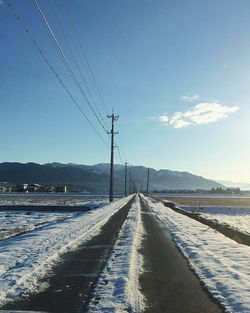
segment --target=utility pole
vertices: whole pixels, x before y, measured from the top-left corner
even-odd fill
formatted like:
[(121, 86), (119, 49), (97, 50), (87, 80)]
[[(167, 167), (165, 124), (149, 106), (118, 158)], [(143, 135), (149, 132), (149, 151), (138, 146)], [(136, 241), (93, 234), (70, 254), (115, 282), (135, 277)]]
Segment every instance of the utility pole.
[(129, 196), (131, 193), (131, 174), (129, 170), (128, 174), (128, 178), (129, 182), (128, 181), (129, 187)]
[(148, 196), (149, 192), (149, 168), (148, 166), (147, 173), (147, 188), (146, 193)]
[(111, 153), (110, 170), (110, 183), (109, 200), (111, 202), (113, 202), (113, 172), (114, 154), (114, 135), (118, 133), (114, 131), (114, 122), (118, 120), (119, 116), (120, 115), (114, 115), (113, 110), (111, 115), (107, 115), (107, 117), (112, 119), (112, 123), (111, 132), (108, 132), (108, 134), (111, 134)]
[(128, 162), (125, 162), (125, 185), (124, 188), (125, 186), (124, 194), (126, 198), (127, 195), (127, 168)]

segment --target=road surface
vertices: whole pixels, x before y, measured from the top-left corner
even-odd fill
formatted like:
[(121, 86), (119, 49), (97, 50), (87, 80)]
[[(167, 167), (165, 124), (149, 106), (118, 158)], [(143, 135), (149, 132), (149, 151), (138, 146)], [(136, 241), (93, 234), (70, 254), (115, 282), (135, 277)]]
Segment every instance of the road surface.
[(149, 209), (143, 199), (141, 199), (142, 220), (144, 225), (145, 233), (141, 252), (144, 258), (144, 272), (140, 278), (140, 284), (143, 292), (146, 298), (147, 306), (144, 313), (202, 313), (218, 313), (223, 311), (202, 286), (198, 279), (189, 267), (187, 262), (172, 240), (169, 232), (161, 228), (159, 222)]
[[(173, 242), (168, 230), (161, 228), (160, 222), (152, 212), (142, 197), (140, 201), (141, 209), (141, 218), (144, 229), (140, 252), (143, 258), (143, 270), (139, 278), (140, 289), (145, 298), (145, 304), (144, 313), (220, 313), (224, 310), (216, 303), (202, 285), (197, 277), (190, 268), (187, 261)], [(40, 285), (46, 287), (37, 294), (31, 294), (26, 297), (5, 305), (0, 312), (10, 312), (25, 311), (60, 313), (78, 313), (88, 312), (88, 306), (99, 277), (104, 268), (111, 254), (119, 232), (127, 216), (135, 197), (134, 197), (108, 220), (99, 234), (83, 244), (76, 251), (65, 254), (62, 258), (61, 262), (54, 267), (50, 274), (41, 281)]]

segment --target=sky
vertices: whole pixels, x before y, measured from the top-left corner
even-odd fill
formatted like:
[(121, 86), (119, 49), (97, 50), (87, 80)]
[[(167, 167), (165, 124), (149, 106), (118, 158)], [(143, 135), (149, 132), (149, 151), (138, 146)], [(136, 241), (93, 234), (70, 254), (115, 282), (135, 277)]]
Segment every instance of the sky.
[[(246, 0), (135, 0), (120, 1), (112, 0), (22, 0), (0, 0), (0, 36), (1, 40), (0, 59), (0, 102), (1, 106), (0, 123), (0, 162), (33, 162), (42, 163), (53, 162), (86, 164), (105, 163), (110, 161), (110, 139), (105, 130), (111, 128), (111, 120), (105, 116), (113, 112), (120, 117), (115, 123), (115, 128), (120, 134), (115, 136), (121, 158), (116, 147), (116, 163), (126, 161), (130, 164), (148, 166), (153, 168), (186, 171), (208, 178), (250, 183), (250, 105), (250, 1)], [(72, 78), (47, 32), (36, 5), (40, 8), (50, 27), (80, 86)], [(59, 76), (76, 103), (69, 96), (27, 35), (26, 29), (35, 41), (42, 54)], [(89, 64), (101, 94), (102, 100), (89, 71)], [(98, 119), (91, 110), (88, 103), (93, 107)], [(100, 136), (96, 134), (90, 123), (94, 126)], [(89, 87), (87, 91), (82, 76)], [(83, 52), (87, 58), (87, 65)]]

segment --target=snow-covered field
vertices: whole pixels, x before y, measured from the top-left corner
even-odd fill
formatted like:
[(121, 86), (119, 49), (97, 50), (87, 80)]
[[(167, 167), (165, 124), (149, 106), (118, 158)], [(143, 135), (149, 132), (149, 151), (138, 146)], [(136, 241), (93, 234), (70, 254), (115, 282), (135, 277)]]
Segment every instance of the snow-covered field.
[(248, 207), (232, 207), (212, 206), (196, 207), (184, 206), (180, 206), (180, 208), (186, 211), (191, 212), (199, 213), (201, 216), (207, 219), (214, 220), (221, 224), (227, 224), (244, 232), (250, 235), (250, 208)]
[(39, 228), (44, 227), (50, 224), (59, 222), (71, 217), (77, 216), (78, 213), (68, 212), (59, 213), (53, 212), (28, 212), (20, 211), (16, 212), (10, 211), (2, 211), (0, 214), (0, 240), (8, 239), (8, 238), (16, 236), (20, 234), (28, 232)]
[(153, 212), (155, 212), (158, 219), (163, 228), (170, 231), (173, 239), (182, 252), (188, 260), (190, 265), (194, 270), (200, 279), (213, 296), (225, 307), (227, 312), (249, 313), (250, 311), (250, 253), (250, 247), (245, 245), (239, 244), (223, 235), (204, 225), (184, 215), (177, 213), (166, 207), (161, 203), (155, 201), (149, 198), (146, 198), (149, 206)]
[(142, 258), (137, 251), (140, 246), (140, 242), (142, 231), (142, 227), (140, 213), (140, 202), (137, 195), (136, 199), (132, 206), (130, 211), (119, 233), (118, 238), (114, 247), (110, 258), (104, 270), (99, 279), (95, 289), (93, 298), (89, 306), (89, 312), (95, 313), (98, 312), (114, 312), (118, 313), (123, 312), (142, 312), (144, 300), (139, 290), (139, 278), (142, 262)]
[(7, 194), (0, 194), (0, 206), (15, 206), (17, 205), (32, 206), (78, 206), (85, 205), (89, 203), (102, 202), (108, 202), (107, 197), (100, 195), (85, 195), (63, 194), (57, 194), (49, 193), (51, 194), (41, 193), (37, 193), (17, 194), (9, 193)]
[(4, 240), (0, 242), (0, 304), (13, 300), (19, 295), (30, 291), (35, 292), (39, 290), (42, 286), (38, 284), (39, 279), (45, 275), (51, 267), (57, 261), (61, 254), (76, 247), (83, 242), (90, 239), (94, 235), (98, 234), (101, 228), (113, 214), (117, 212), (120, 208), (126, 204), (131, 196), (117, 201), (102, 208), (74, 214), (71, 217), (64, 220), (50, 223), (41, 228), (33, 230), (27, 233), (17, 237)]

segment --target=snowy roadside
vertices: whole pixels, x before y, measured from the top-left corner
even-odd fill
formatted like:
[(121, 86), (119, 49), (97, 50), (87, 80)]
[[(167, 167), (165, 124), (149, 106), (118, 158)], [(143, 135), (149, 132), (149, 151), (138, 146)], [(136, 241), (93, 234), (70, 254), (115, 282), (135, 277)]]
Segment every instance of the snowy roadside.
[(88, 240), (92, 237), (100, 232), (102, 226), (106, 223), (108, 219), (129, 201), (132, 196), (129, 196), (99, 209), (82, 213), (77, 216), (48, 226), (41, 229), (35, 230), (21, 236), (0, 242), (0, 304), (13, 300), (20, 295), (29, 292), (38, 292), (42, 285), (39, 286), (39, 279), (45, 275), (49, 271), (51, 267), (58, 259), (62, 253), (75, 248), (83, 242)]
[(250, 290), (250, 268), (249, 264), (250, 254), (250, 247), (239, 244), (221, 234), (216, 232), (212, 229), (186, 216), (177, 213), (166, 207), (161, 203), (155, 201), (149, 198), (145, 198), (152, 211), (155, 212), (161, 226), (169, 230), (174, 241), (188, 260), (191, 267), (209, 291), (225, 308), (227, 312), (233, 312), (250, 313), (250, 300), (249, 296)]
[(234, 228), (238, 229), (243, 232), (250, 235), (250, 228), (249, 230), (250, 222), (250, 207), (240, 207), (210, 206), (198, 207), (184, 206), (180, 206), (181, 209), (192, 213), (196, 213), (205, 218), (209, 220), (215, 221), (221, 224), (226, 224), (231, 226)]
[(140, 202), (137, 195), (136, 198), (126, 219), (119, 233), (118, 238), (115, 244), (111, 255), (104, 270), (99, 279), (89, 306), (89, 312), (93, 313), (98, 312), (142, 312), (143, 304), (144, 302), (143, 297), (139, 290), (139, 276), (141, 271), (142, 261), (142, 256), (137, 251), (140, 246), (141, 241), (142, 229), (140, 214)]

